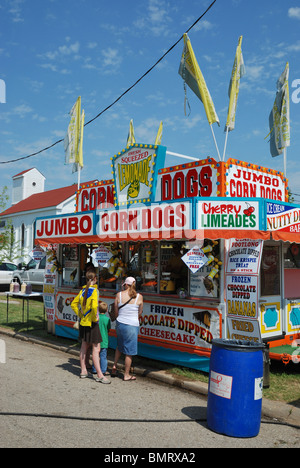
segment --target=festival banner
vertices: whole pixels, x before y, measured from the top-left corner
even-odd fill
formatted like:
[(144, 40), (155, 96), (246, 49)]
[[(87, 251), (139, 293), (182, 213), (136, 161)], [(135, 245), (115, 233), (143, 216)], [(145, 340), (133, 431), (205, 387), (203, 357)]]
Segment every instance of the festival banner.
[(289, 87), (288, 83), (289, 71), (289, 63), (287, 63), (284, 71), (279, 78), (277, 82), (277, 91), (273, 107), (269, 117), (270, 134), (270, 151), (273, 158), (281, 154), (284, 148), (290, 146), (290, 130)]
[(218, 116), (215, 109), (212, 99), (201, 71), (198, 64), (190, 41), (187, 35), (188, 34), (184, 34), (184, 48), (180, 64), (179, 73), (185, 82), (201, 101), (203, 103), (207, 119), (210, 125), (216, 122), (220, 125)]
[(230, 83), (228, 93), (230, 99), (229, 104), (226, 124), (225, 127), (225, 131), (232, 131), (235, 127), (235, 119), (236, 111), (238, 96), (239, 92), (240, 78), (244, 76), (245, 70), (242, 52), (241, 48), (242, 40), (242, 35), (239, 39), (232, 71)]

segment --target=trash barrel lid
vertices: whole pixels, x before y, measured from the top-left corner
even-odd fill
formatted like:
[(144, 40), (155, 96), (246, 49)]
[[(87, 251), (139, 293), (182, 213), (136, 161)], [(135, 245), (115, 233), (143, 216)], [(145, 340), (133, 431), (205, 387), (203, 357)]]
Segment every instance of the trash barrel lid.
[(223, 339), (213, 339), (212, 342), (212, 346), (216, 346), (225, 349), (236, 351), (241, 351), (250, 352), (259, 350), (263, 350), (265, 347), (264, 343), (260, 342), (255, 342), (248, 340), (243, 340)]

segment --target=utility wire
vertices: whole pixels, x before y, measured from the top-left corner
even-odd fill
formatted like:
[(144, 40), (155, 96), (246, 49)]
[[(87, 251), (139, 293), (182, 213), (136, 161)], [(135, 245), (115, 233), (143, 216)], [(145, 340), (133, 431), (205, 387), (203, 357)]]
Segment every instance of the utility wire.
[[(85, 123), (84, 127), (90, 124), (97, 119), (108, 110), (112, 107), (119, 101), (129, 92), (159, 64), (178, 44), (182, 40), (183, 34), (167, 51), (163, 56), (159, 58), (155, 64), (150, 68), (131, 86), (113, 102), (94, 117), (92, 119)], [(52, 148), (58, 144), (64, 141), (64, 139), (60, 139), (54, 143), (38, 151), (23, 157), (7, 161), (0, 161), (0, 164), (6, 164), (24, 160), (42, 153)], [(187, 33), (204, 17), (216, 2), (218, 0), (214, 0), (209, 6), (203, 14), (189, 27), (186, 32)]]

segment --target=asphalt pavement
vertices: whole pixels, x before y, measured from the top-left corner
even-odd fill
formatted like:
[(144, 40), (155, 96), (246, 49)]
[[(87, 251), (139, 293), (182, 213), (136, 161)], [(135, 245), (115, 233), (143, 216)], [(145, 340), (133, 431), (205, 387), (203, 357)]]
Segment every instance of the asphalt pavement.
[[(163, 371), (146, 368), (141, 365), (134, 367), (134, 372), (137, 376), (137, 382), (124, 383), (120, 378), (112, 379), (111, 385), (97, 384), (92, 378), (79, 380), (78, 350), (40, 340), (33, 337), (18, 335), (11, 331), (0, 328), (0, 340), (7, 344), (7, 365), (1, 363), (1, 348), (0, 352), (0, 397), (1, 409), (0, 413), (1, 447), (11, 446), (30, 447), (63, 447), (86, 446), (90, 440), (90, 447), (185, 447), (300, 447), (300, 409), (293, 406), (263, 399), (262, 423), (259, 436), (249, 439), (236, 439), (213, 433), (206, 427), (206, 398), (208, 390), (207, 385), (199, 382), (181, 380), (170, 375)], [(38, 347), (33, 344), (43, 345)]]

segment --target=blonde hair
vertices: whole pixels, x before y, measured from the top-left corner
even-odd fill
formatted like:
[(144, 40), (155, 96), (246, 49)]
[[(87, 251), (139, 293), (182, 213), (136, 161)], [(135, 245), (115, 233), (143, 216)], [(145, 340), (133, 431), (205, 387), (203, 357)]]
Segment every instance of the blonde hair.
[(85, 289), (83, 300), (83, 307), (85, 308), (87, 300), (87, 296), (89, 287), (93, 284), (92, 283), (96, 277), (96, 275), (94, 271), (88, 271), (86, 274), (87, 283)]
[(126, 290), (128, 290), (128, 294), (131, 298), (135, 298), (137, 297), (136, 286), (136, 282), (135, 282), (133, 283), (131, 284), (133, 285), (127, 285), (128, 289)]
[(108, 307), (107, 303), (106, 303), (102, 301), (103, 302), (99, 302), (99, 307), (98, 305), (99, 313), (106, 313), (108, 309)]

